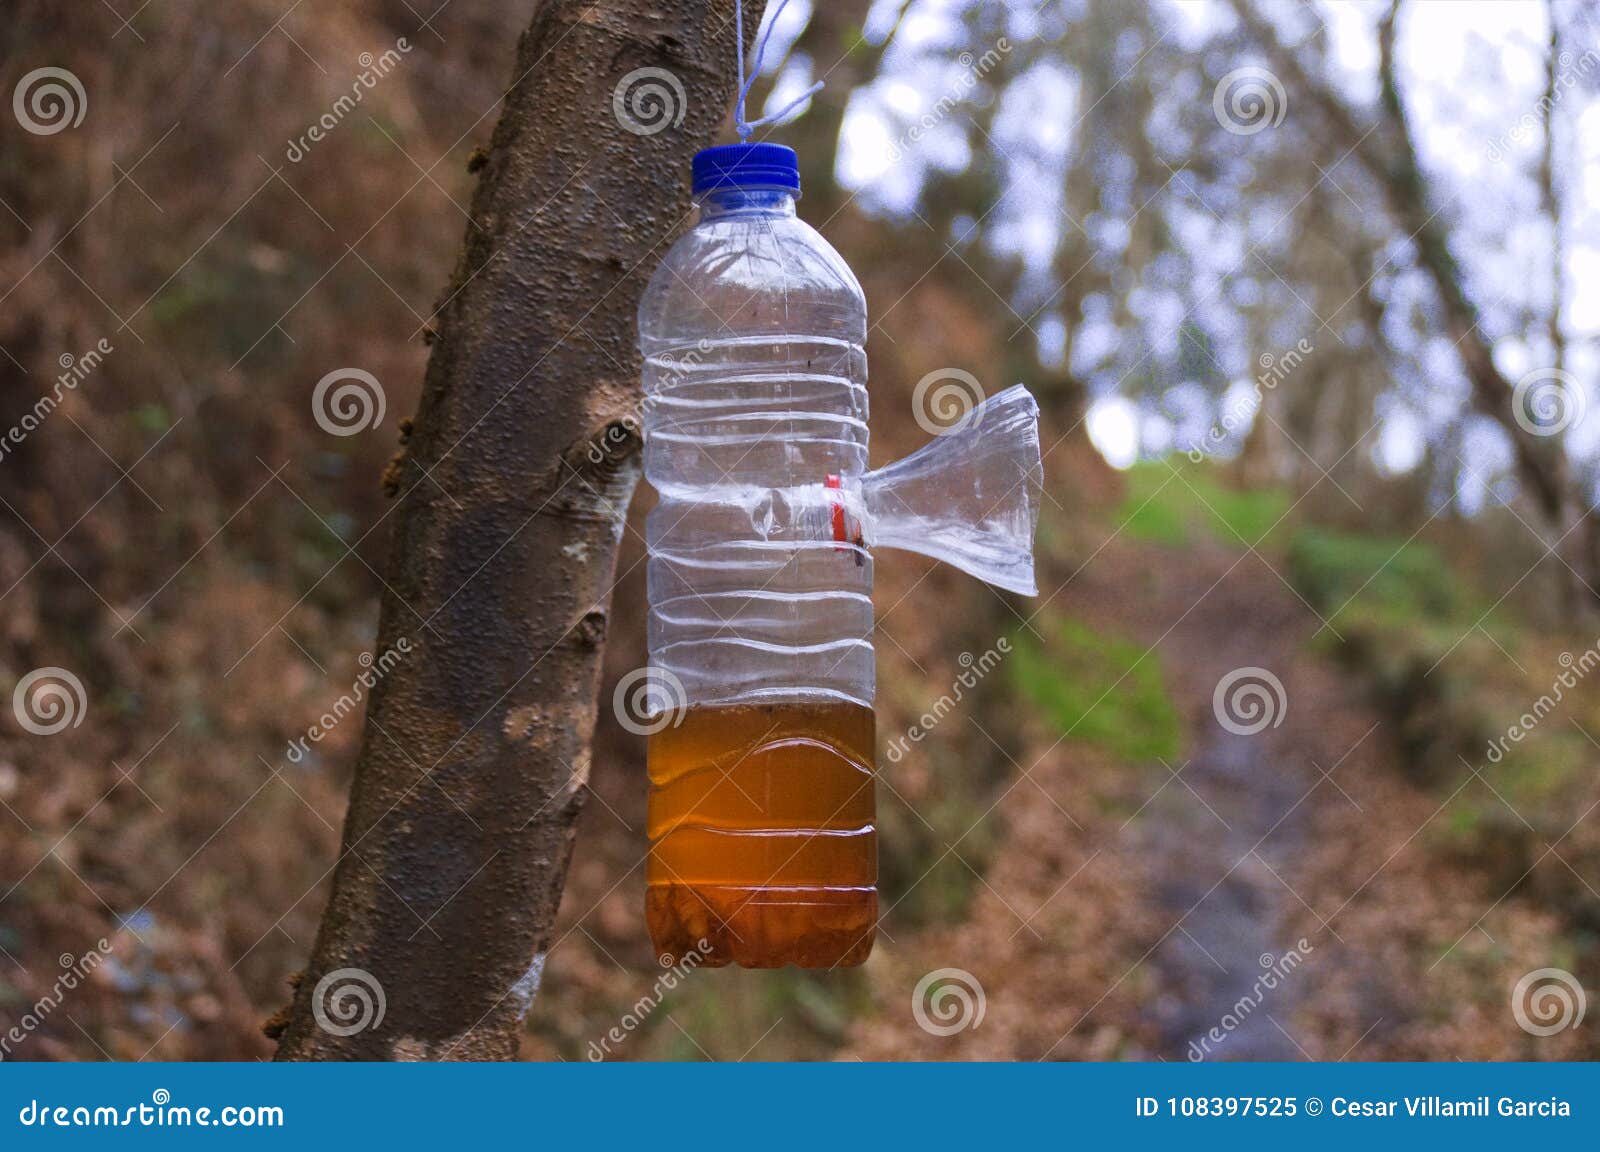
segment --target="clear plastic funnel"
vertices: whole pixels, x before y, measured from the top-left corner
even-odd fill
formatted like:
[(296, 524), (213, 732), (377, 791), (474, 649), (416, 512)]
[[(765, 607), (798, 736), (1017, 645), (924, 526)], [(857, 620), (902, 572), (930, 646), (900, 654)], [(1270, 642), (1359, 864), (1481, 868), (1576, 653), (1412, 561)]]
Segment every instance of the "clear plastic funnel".
[(945, 561), (986, 582), (1022, 595), (1037, 595), (1032, 548), (1043, 486), (1037, 403), (1023, 385), (1015, 385), (981, 403), (959, 423), (916, 452), (860, 479), (862, 533), (867, 547), (911, 551)]

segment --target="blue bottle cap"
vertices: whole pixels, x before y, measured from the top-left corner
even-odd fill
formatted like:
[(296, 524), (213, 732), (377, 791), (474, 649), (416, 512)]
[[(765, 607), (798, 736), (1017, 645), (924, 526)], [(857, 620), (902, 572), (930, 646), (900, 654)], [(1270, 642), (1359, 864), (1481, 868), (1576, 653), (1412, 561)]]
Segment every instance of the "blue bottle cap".
[(783, 188), (799, 193), (800, 183), (797, 155), (792, 148), (779, 144), (762, 142), (716, 146), (702, 150), (694, 156), (692, 165), (693, 193), (697, 196), (721, 188)]

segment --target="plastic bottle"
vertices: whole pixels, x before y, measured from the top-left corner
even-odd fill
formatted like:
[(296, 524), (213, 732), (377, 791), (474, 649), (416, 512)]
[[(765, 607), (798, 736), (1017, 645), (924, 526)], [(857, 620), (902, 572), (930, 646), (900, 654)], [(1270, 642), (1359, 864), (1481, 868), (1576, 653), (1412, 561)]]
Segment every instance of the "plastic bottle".
[(777, 144), (741, 144), (703, 150), (694, 160), (694, 187), (701, 218), (669, 251), (645, 290), (638, 315), (645, 390), (645, 475), (660, 496), (647, 525), (650, 671), (661, 714), (651, 726), (647, 923), (664, 961), (695, 955), (706, 965), (834, 967), (860, 964), (871, 950), (877, 916), (874, 760), (873, 542), (935, 555), (1002, 587), (1033, 593), (1032, 544), (1040, 476), (1036, 404), (1019, 386), (991, 398), (921, 451), (869, 475), (865, 297), (855, 277), (829, 243), (795, 215), (799, 183), (795, 153)]
[(872, 560), (863, 546), (835, 541), (826, 486), (860, 478), (867, 466), (866, 307), (860, 285), (839, 255), (795, 213), (798, 173), (793, 151), (770, 143), (707, 149), (694, 159), (694, 185), (702, 217), (669, 251), (645, 292), (639, 313), (645, 394), (645, 473), (661, 497), (648, 522), (651, 667), (678, 711), (651, 739), (647, 920), (659, 952), (676, 958), (698, 950), (707, 964), (828, 966), (861, 962), (870, 950), (877, 910), (873, 778)]

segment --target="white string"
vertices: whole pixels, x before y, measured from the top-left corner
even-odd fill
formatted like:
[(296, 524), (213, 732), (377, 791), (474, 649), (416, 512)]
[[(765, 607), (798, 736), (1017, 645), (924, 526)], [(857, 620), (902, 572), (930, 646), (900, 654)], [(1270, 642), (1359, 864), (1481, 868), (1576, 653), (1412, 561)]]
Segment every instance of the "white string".
[(767, 24), (766, 31), (759, 39), (748, 80), (744, 68), (742, 0), (735, 0), (736, 30), (736, 52), (738, 67), (738, 95), (736, 105), (736, 130), (741, 140), (746, 140), (756, 127), (778, 122), (824, 87), (824, 82), (818, 81), (797, 97), (786, 104), (777, 112), (749, 121), (745, 118), (746, 99), (749, 91), (761, 73), (765, 52), (773, 30), (789, 0), (779, 0)]

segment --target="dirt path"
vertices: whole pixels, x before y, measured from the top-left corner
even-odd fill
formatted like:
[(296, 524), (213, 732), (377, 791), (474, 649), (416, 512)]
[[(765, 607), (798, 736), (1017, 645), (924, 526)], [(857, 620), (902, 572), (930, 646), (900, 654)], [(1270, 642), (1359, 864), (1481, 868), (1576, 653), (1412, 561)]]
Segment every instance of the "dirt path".
[[(1169, 1059), (1297, 1059), (1307, 1054), (1292, 1021), (1306, 994), (1306, 980), (1296, 978), (1304, 916), (1310, 906), (1300, 868), (1320, 816), (1344, 799), (1315, 767), (1333, 763), (1343, 752), (1327, 746), (1332, 733), (1377, 722), (1357, 703), (1310, 690), (1304, 648), (1319, 622), (1259, 557), (1217, 549), (1189, 551), (1181, 563), (1159, 564), (1151, 595), (1104, 606), (1107, 614), (1145, 643), (1157, 644), (1169, 691), (1187, 723), (1186, 753), (1158, 794), (1127, 830), (1150, 857), (1155, 882), (1149, 894), (1172, 927), (1149, 956), (1160, 992), (1149, 1007), (1162, 1037), (1158, 1054)], [(1110, 588), (1086, 589), (1086, 601)]]
[[(1000, 802), (1009, 833), (966, 924), (898, 943), (876, 977), (884, 1010), (857, 1034), (853, 1055), (948, 1058), (1336, 1059), (1354, 1043), (1375, 1056), (1406, 1016), (1406, 973), (1369, 940), (1380, 927), (1334, 923), (1360, 879), (1425, 822), (1434, 802), (1401, 785), (1372, 706), (1308, 645), (1320, 621), (1259, 557), (1217, 547), (1170, 553), (1155, 546), (1114, 543), (1058, 598), (1053, 610), (1153, 650), (1184, 729), (1183, 754), (1171, 765), (1127, 765), (1071, 740), (1022, 760), (1028, 772)], [(987, 993), (987, 1016), (980, 1027), (950, 1038), (921, 1036), (902, 1002), (919, 975), (935, 961), (971, 972)], [(1218, 683), (1231, 674), (1261, 685), (1274, 720), (1250, 732), (1260, 714), (1230, 715), (1233, 731), (1219, 722), (1213, 699)], [(1352, 910), (1378, 897), (1411, 901), (1433, 881), (1413, 860), (1364, 893)], [(1067, 829), (1039, 793), (1072, 815), (1079, 827)]]
[(1286, 890), (1256, 849), (1269, 839), (1281, 853), (1292, 855), (1299, 849), (1305, 821), (1284, 817), (1304, 791), (1301, 775), (1275, 772), (1248, 737), (1226, 734), (1192, 759), (1149, 809), (1137, 836), (1153, 860), (1158, 881), (1152, 894), (1165, 914), (1183, 920), (1150, 957), (1168, 991), (1152, 1007), (1162, 1034), (1162, 1055), (1171, 1060), (1216, 1055), (1231, 1059), (1294, 1060), (1301, 1055), (1278, 1019), (1290, 1018), (1300, 997), (1293, 981), (1284, 981), (1268, 998), (1257, 983), (1293, 945), (1286, 941)]

